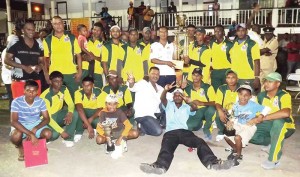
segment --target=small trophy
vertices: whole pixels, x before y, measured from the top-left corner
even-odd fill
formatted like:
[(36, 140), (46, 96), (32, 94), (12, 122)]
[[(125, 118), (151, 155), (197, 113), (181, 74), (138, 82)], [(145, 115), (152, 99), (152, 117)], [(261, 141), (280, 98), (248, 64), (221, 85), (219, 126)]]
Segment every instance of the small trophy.
[(227, 136), (235, 136), (236, 132), (237, 131), (233, 128), (234, 122), (234, 121), (236, 118), (234, 115), (233, 107), (234, 103), (231, 103), (227, 104), (223, 110), (224, 111), (226, 115), (227, 123), (225, 124), (225, 128), (223, 133)]
[(106, 137), (107, 142), (106, 143), (106, 153), (109, 153), (115, 150), (115, 146), (111, 139), (112, 137), (111, 138), (113, 124), (116, 123), (107, 119), (100, 124), (102, 125), (104, 130), (104, 134)]

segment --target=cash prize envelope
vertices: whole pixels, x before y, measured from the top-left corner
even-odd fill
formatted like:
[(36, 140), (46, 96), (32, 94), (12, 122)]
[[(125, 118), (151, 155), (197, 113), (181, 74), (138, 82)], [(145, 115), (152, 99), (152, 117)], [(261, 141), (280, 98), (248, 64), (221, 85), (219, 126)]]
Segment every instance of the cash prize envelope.
[(23, 141), (24, 155), (25, 163), (25, 167), (30, 167), (37, 166), (41, 165), (48, 164), (47, 149), (46, 144), (46, 140), (44, 139), (39, 139), (39, 141), (37, 145), (36, 146), (31, 143), (31, 141)]

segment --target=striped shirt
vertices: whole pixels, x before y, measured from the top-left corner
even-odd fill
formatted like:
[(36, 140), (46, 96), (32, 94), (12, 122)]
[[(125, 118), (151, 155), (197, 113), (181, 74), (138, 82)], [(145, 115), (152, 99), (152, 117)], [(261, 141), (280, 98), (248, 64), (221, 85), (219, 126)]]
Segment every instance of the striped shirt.
[(40, 120), (41, 111), (42, 112), (43, 112), (47, 110), (46, 105), (44, 100), (38, 97), (35, 98), (33, 103), (32, 105), (28, 105), (28, 104), (25, 100), (25, 96), (20, 96), (12, 101), (11, 108), (11, 112), (17, 112), (18, 114), (18, 121), (22, 124), (32, 124)]

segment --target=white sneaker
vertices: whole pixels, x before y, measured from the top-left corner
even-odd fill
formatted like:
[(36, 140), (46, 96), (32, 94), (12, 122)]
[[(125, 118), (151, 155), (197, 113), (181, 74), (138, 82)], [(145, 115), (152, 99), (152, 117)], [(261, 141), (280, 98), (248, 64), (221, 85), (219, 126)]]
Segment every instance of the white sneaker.
[(74, 137), (74, 142), (76, 143), (81, 140), (82, 135), (80, 134), (76, 134)]
[(128, 141), (122, 140), (121, 143), (122, 148), (123, 152), (123, 153), (128, 151), (127, 142)]
[(118, 158), (122, 157), (123, 152), (122, 145), (118, 145), (120, 146), (115, 146), (115, 150), (111, 153), (111, 157), (114, 159), (118, 159)]
[(73, 147), (74, 146), (74, 142), (73, 141), (69, 141), (63, 140), (62, 142), (64, 143), (66, 147)]
[(224, 135), (217, 135), (216, 138), (217, 143), (218, 142), (224, 139)]

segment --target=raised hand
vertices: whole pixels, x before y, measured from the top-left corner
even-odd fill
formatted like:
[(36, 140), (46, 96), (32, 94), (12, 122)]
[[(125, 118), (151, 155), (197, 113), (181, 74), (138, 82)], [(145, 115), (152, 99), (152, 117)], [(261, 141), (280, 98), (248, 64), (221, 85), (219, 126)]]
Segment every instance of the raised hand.
[(182, 94), (179, 96), (187, 103), (191, 103), (192, 101), (193, 100), (189, 97)]
[(189, 76), (184, 76), (183, 74), (183, 78), (180, 86), (182, 90), (183, 89), (186, 88), (188, 84), (187, 77)]
[(163, 88), (167, 91), (168, 91), (175, 87), (176, 87), (176, 85), (175, 81), (170, 84), (168, 84)]
[(135, 79), (132, 72), (127, 72), (127, 80), (129, 84), (133, 84), (135, 81)]

